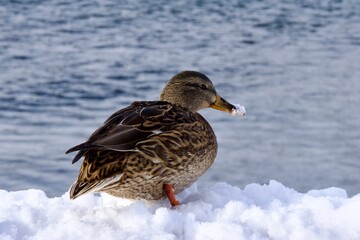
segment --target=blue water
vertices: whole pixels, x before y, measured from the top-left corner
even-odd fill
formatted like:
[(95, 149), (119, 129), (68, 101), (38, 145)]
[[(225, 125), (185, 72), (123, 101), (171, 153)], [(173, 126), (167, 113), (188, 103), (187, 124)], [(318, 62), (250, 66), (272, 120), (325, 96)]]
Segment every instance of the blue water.
[(360, 192), (360, 4), (357, 0), (331, 1), (229, 1), (225, 4), (219, 1), (151, 1), (142, 4), (129, 1), (81, 1), (59, 0), (35, 1), (7, 1), (0, 6), (0, 189), (12, 190), (42, 188), (50, 196), (57, 196), (64, 193), (76, 177), (80, 164), (71, 165), (72, 156), (63, 154), (68, 148), (83, 141), (113, 112), (128, 105), (135, 100), (157, 100), (161, 90), (168, 79), (179, 71), (187, 69), (202, 71), (212, 79), (219, 93), (230, 102), (246, 105), (248, 116), (243, 120), (210, 109), (201, 111), (213, 127), (218, 137), (219, 151), (216, 163), (198, 182), (201, 187), (224, 181), (242, 187), (250, 183), (265, 183), (273, 178), (299, 191), (336, 186), (347, 189), (349, 196)]

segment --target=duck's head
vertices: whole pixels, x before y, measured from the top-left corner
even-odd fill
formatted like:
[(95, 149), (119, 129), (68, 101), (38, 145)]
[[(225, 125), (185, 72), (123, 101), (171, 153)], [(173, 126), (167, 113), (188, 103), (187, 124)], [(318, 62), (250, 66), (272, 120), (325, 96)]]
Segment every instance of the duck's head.
[(213, 84), (207, 76), (199, 72), (193, 71), (183, 71), (174, 76), (167, 84), (161, 93), (160, 100), (165, 101), (188, 108), (191, 111), (195, 112), (201, 109), (209, 107), (222, 111), (231, 113), (237, 108), (228, 102), (219, 95), (216, 91)]

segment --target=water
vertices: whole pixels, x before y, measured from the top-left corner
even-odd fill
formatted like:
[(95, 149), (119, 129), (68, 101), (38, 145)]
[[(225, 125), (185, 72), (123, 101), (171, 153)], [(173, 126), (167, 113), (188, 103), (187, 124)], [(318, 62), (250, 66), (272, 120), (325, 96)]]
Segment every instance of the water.
[(212, 79), (221, 95), (231, 102), (245, 105), (249, 115), (245, 119), (235, 118), (213, 110), (200, 111), (212, 125), (218, 137), (219, 151), (216, 163), (199, 181), (200, 187), (222, 181), (242, 187), (252, 182), (263, 183), (275, 179), (299, 191), (335, 186), (345, 188), (351, 196), (360, 192), (360, 130), (360, 27), (360, 4), (355, 0), (329, 1), (231, 1), (225, 4), (220, 1), (153, 1), (141, 4), (129, 1), (79, 1), (61, 0), (35, 1), (6, 1), (0, 7), (0, 189), (12, 190), (42, 188), (50, 196), (58, 196), (65, 192), (76, 177), (80, 164), (71, 165), (72, 156), (63, 154), (68, 148), (83, 141), (113, 112), (128, 105), (135, 100), (156, 100), (166, 81), (179, 71), (189, 69), (202, 71)]

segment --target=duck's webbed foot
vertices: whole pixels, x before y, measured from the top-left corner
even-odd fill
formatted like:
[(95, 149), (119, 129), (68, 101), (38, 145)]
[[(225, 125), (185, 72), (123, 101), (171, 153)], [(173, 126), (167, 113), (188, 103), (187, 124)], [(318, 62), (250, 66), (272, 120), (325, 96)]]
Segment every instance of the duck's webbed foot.
[(180, 205), (180, 202), (177, 200), (175, 195), (174, 192), (173, 188), (171, 184), (164, 184), (164, 190), (172, 206), (176, 206)]

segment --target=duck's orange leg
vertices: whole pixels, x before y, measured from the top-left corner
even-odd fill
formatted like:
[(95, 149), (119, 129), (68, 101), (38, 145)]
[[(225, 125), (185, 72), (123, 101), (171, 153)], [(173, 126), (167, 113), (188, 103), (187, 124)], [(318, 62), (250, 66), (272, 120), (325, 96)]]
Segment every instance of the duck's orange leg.
[(173, 188), (171, 184), (164, 184), (164, 189), (169, 200), (172, 206), (175, 206), (180, 205), (180, 202), (177, 200), (175, 195), (174, 192)]

